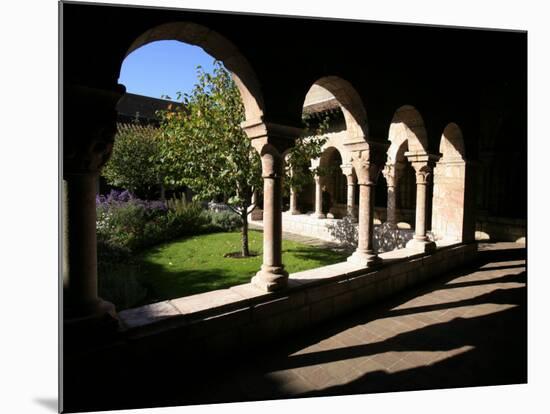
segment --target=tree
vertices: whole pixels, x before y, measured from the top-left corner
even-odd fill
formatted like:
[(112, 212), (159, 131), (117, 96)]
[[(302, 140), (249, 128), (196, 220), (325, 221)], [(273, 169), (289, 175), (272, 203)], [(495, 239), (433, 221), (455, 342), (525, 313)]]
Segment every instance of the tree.
[(261, 183), (261, 169), (259, 157), (248, 138), (241, 129), (240, 124), (244, 119), (244, 111), (239, 92), (230, 75), (219, 62), (215, 62), (213, 74), (207, 73), (199, 66), (197, 69), (198, 81), (190, 94), (178, 94), (178, 100), (182, 99), (183, 105), (159, 112), (161, 120), (162, 142), (162, 152), (165, 162), (168, 167), (164, 179), (165, 183), (171, 185), (186, 185), (193, 190), (197, 198), (207, 200), (223, 195), (227, 197), (229, 207), (242, 218), (242, 256), (249, 256), (248, 237), (248, 214), (254, 206), (251, 206), (252, 193)]
[(146, 193), (154, 186), (158, 186), (161, 182), (162, 169), (161, 150), (159, 143), (159, 129), (149, 125), (141, 125), (136, 121), (129, 124), (119, 125), (114, 144), (112, 155), (109, 161), (103, 169), (102, 174), (110, 185), (125, 188), (134, 193)]
[[(240, 94), (229, 73), (225, 70), (220, 62), (215, 61), (213, 73), (207, 73), (199, 66), (197, 70), (198, 81), (190, 94), (178, 94), (177, 100), (182, 100), (182, 104), (158, 113), (161, 119), (162, 143), (162, 157), (167, 167), (163, 181), (169, 185), (186, 185), (193, 190), (197, 198), (207, 200), (223, 195), (229, 207), (242, 218), (242, 256), (249, 256), (248, 235), (248, 215), (256, 206), (252, 204), (252, 193), (262, 186), (260, 158), (250, 141), (240, 126), (245, 117)], [(304, 156), (311, 150), (305, 140), (303, 144), (299, 144), (300, 155)], [(296, 154), (292, 159), (300, 159)], [(293, 174), (293, 180), (299, 179)]]
[(284, 191), (285, 195), (289, 194), (291, 187), (296, 192), (300, 191), (310, 182), (313, 175), (325, 175), (326, 171), (319, 166), (311, 170), (311, 160), (319, 158), (322, 153), (322, 148), (328, 139), (324, 135), (328, 129), (329, 125), (329, 120), (328, 115), (313, 123), (310, 118), (304, 116), (302, 120), (305, 126), (302, 138), (297, 140), (295, 146), (291, 148), (286, 158), (285, 171)]

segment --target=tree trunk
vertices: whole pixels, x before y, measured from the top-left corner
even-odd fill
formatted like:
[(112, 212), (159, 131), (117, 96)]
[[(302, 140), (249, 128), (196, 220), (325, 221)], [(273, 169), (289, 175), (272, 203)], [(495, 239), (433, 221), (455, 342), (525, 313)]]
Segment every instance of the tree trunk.
[(250, 256), (248, 238), (248, 219), (247, 208), (243, 208), (244, 213), (240, 214), (243, 222), (242, 231), (241, 236), (242, 234), (242, 250), (241, 252), (243, 257), (247, 257)]

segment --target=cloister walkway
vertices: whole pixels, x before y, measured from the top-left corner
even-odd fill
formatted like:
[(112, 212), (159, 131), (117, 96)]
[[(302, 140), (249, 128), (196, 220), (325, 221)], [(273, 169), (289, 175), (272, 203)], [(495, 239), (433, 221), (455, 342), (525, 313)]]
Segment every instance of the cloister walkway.
[(162, 355), (148, 356), (130, 366), (122, 366), (119, 358), (111, 362), (120, 366), (118, 378), (111, 377), (100, 388), (96, 382), (89, 409), (100, 409), (107, 403), (113, 408), (249, 401), (272, 399), (489, 385), (523, 383), (527, 381), (527, 301), (526, 251), (524, 246), (512, 243), (482, 244), (476, 263), (385, 301), (356, 311), (271, 344), (209, 361), (179, 362), (172, 356)]
[(527, 381), (526, 252), (522, 245), (510, 243), (480, 245), (479, 260), (476, 264), (373, 307), (358, 311), (286, 341), (260, 353), (249, 360), (227, 369), (215, 379), (210, 379), (208, 386), (194, 393), (195, 402), (236, 401), (394, 391), (520, 383)]

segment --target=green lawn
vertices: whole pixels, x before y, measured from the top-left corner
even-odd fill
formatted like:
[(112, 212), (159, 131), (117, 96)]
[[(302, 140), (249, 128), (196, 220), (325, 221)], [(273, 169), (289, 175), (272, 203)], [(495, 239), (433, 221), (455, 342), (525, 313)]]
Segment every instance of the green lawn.
[[(262, 232), (250, 231), (249, 238), (250, 250), (259, 255), (248, 258), (226, 258), (224, 254), (240, 250), (240, 233), (216, 233), (189, 237), (154, 247), (143, 252), (136, 257), (134, 269), (128, 269), (123, 272), (118, 269), (116, 273), (132, 272), (141, 286), (141, 298), (135, 303), (113, 298), (118, 309), (140, 305), (229, 287), (248, 282), (259, 269), (262, 262)], [(329, 250), (310, 246), (291, 241), (283, 240), (283, 261), (288, 272), (292, 273), (344, 261), (345, 255)], [(130, 286), (132, 291), (136, 290), (135, 286)], [(124, 277), (121, 273), (117, 277)]]

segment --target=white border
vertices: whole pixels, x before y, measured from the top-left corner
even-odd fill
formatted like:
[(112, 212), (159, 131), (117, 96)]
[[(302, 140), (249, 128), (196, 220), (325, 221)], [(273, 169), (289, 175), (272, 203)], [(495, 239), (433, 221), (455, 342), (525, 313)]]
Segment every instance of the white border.
[[(2, 127), (1, 166), (2, 179), (1, 216), (2, 298), (1, 303), (2, 336), (0, 357), (1, 412), (53, 412), (36, 400), (54, 400), (57, 396), (57, 66), (57, 2), (52, 0), (2, 2), (0, 17), (2, 46), (0, 71)], [(263, 13), (514, 29), (529, 31), (529, 276), (529, 385), (381, 394), (331, 398), (125, 411), (130, 412), (172, 413), (181, 412), (211, 413), (221, 409), (241, 413), (278, 413), (285, 410), (320, 410), (324, 412), (347, 410), (354, 412), (394, 412), (398, 410), (427, 413), (497, 412), (501, 413), (540, 412), (548, 405), (543, 393), (547, 392), (548, 348), (547, 298), (549, 273), (544, 263), (547, 243), (545, 213), (548, 202), (548, 173), (543, 170), (548, 153), (547, 112), (549, 92), (548, 78), (550, 73), (547, 12), (543, 2), (493, 1), (398, 1), (360, 2), (356, 0), (318, 1), (273, 0), (265, 1), (163, 0), (119, 1), (113, 0), (105, 3), (132, 4)]]

